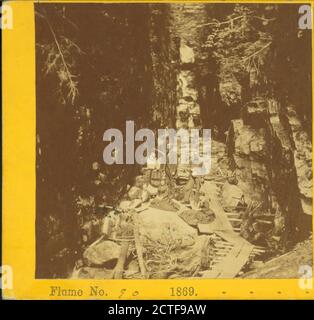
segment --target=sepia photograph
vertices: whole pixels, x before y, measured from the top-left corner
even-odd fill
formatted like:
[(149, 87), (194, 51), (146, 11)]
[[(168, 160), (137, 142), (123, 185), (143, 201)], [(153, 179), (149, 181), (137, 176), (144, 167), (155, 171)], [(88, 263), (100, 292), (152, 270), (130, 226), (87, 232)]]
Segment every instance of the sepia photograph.
[(263, 279), (296, 279), (308, 271), (312, 273), (312, 193), (312, 31), (306, 5), (277, 3), (164, 3), (35, 3), (36, 129), (36, 168), (35, 275), (36, 279)]

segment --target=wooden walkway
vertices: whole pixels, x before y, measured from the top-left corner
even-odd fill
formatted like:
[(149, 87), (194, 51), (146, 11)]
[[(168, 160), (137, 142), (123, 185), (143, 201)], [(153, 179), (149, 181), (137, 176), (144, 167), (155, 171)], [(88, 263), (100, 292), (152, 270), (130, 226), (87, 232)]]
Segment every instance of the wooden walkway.
[(211, 209), (215, 212), (216, 218), (215, 223), (206, 225), (200, 225), (199, 228), (201, 232), (214, 234), (215, 238), (215, 251), (216, 257), (215, 257), (210, 270), (203, 272), (202, 277), (205, 278), (235, 278), (250, 258), (263, 252), (263, 249), (256, 247), (240, 236), (240, 229), (232, 226), (232, 214), (228, 215), (221, 206), (216, 198), (211, 198)]

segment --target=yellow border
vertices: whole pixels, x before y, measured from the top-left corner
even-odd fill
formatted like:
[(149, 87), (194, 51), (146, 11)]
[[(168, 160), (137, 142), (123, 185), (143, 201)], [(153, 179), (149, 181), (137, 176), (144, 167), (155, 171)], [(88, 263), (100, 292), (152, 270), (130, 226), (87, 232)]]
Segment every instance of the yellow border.
[[(49, 298), (50, 286), (58, 286), (68, 289), (81, 288), (85, 293), (79, 297), (63, 297), (62, 299), (96, 299), (89, 296), (90, 286), (97, 286), (105, 291), (106, 295), (95, 297), (99, 299), (265, 299), (314, 299), (314, 290), (301, 290), (298, 285), (298, 279), (282, 280), (271, 280), (235, 279), (223, 280), (217, 279), (183, 280), (38, 280), (34, 279), (35, 265), (35, 108), (35, 33), (33, 3), (38, 2), (111, 2), (115, 1), (93, 1), (83, 0), (72, 1), (60, 0), (54, 1), (23, 0), (9, 2), (13, 9), (14, 23), (13, 30), (3, 30), (3, 184), (3, 264), (13, 266), (13, 290), (4, 290), (3, 294), (6, 299), (61, 299), (57, 297)], [(193, 286), (198, 294), (192, 297), (172, 297), (170, 287), (185, 287)], [(307, 3), (312, 4), (313, 0), (309, 1), (297, 1), (254, 1), (256, 2), (289, 3)], [(151, 2), (196, 2), (198, 1), (149, 1)], [(253, 1), (211, 1), (215, 2), (255, 2)], [(115, 2), (150, 2), (148, 1), (117, 1)]]

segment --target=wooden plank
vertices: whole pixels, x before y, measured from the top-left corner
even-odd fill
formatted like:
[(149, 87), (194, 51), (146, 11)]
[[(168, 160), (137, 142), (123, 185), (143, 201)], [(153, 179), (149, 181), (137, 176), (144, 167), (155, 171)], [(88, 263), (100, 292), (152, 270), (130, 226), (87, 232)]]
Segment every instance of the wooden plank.
[(218, 230), (214, 232), (216, 234), (226, 241), (227, 241), (235, 245), (236, 244), (240, 242), (242, 242), (243, 238), (242, 238), (236, 233), (232, 230), (231, 232), (230, 230), (224, 231), (225, 230), (221, 231)]
[(239, 241), (237, 244), (225, 258), (215, 265), (213, 269), (203, 272), (203, 278), (222, 278), (224, 279), (233, 278), (239, 273), (241, 269), (248, 260), (252, 252), (253, 245), (247, 244), (244, 240), (241, 245)]
[(216, 256), (214, 259), (213, 269), (202, 272), (202, 278), (233, 278), (237, 275), (253, 253), (254, 246), (240, 236), (239, 235), (240, 228), (234, 228), (230, 222), (241, 222), (238, 218), (239, 214), (233, 213), (226, 213), (218, 201), (215, 196), (211, 196), (210, 208), (214, 211), (216, 218), (214, 222), (210, 224), (199, 224), (198, 228), (201, 233), (213, 233), (227, 242), (224, 245), (222, 241), (217, 240), (217, 246), (215, 250)]
[(253, 248), (254, 247), (243, 242), (243, 246), (237, 250), (236, 250), (225, 259), (224, 264), (228, 265), (222, 270), (224, 271), (220, 273), (219, 278), (234, 278), (240, 271), (249, 258)]
[(232, 218), (228, 217), (228, 220), (232, 222), (242, 222), (242, 219), (236, 218)]
[(137, 213), (133, 215), (134, 227), (134, 233), (135, 245), (138, 261), (141, 273), (145, 278), (147, 275), (146, 267), (145, 264), (143, 256), (143, 246), (141, 242), (139, 230), (139, 225)]
[(212, 223), (208, 224), (198, 224), (197, 226), (200, 233), (206, 234), (210, 234), (215, 233), (216, 230), (222, 230), (223, 228), (223, 226), (221, 222), (217, 220), (214, 220)]
[[(233, 212), (225, 211), (226, 215), (231, 216), (239, 216), (242, 214), (239, 212)], [(226, 210), (224, 207), (222, 208), (225, 210)]]
[(227, 217), (225, 212), (215, 197), (212, 197), (211, 201), (210, 202), (210, 208), (214, 211), (216, 218), (217, 222), (218, 220), (220, 224), (220, 230), (228, 230), (233, 231), (233, 228), (230, 222)]

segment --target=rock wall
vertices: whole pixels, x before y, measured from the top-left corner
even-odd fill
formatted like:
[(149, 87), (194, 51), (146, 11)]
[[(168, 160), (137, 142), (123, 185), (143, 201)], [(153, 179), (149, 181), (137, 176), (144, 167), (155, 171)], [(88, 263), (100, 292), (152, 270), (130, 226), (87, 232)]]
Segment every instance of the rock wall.
[[(266, 93), (254, 88), (260, 85), (257, 81), (250, 81), (249, 85), (250, 93), (240, 107), (241, 111), (237, 113), (226, 111), (220, 97), (221, 85), (224, 79), (216, 79), (217, 67), (209, 49), (202, 46), (208, 34), (205, 26), (212, 21), (211, 13), (204, 4), (171, 4), (168, 12), (172, 61), (176, 77), (176, 90), (175, 125), (177, 129), (206, 128), (211, 128), (213, 138), (221, 137), (221, 132), (228, 128), (226, 139), (226, 150), (228, 154), (229, 164), (224, 166), (236, 177), (237, 186), (242, 190), (247, 203), (254, 202), (261, 204), (261, 210), (271, 216), (274, 237), (281, 240), (288, 239), (294, 239), (297, 234), (307, 235), (311, 228), (312, 200), (312, 146), (310, 138), (304, 129), (296, 111), (298, 106), (286, 105), (273, 98), (268, 98)], [(220, 167), (215, 164), (213, 170)], [(215, 146), (217, 141), (212, 141)]]
[(233, 167), (238, 181), (238, 185), (244, 192), (247, 201), (256, 201), (262, 203), (263, 209), (273, 216), (273, 234), (281, 240), (295, 240), (298, 235), (305, 237), (311, 229), (312, 199), (312, 164), (311, 155), (312, 145), (310, 139), (302, 127), (294, 106), (281, 106), (275, 99), (264, 99), (260, 98), (249, 102), (242, 109), (241, 118), (232, 120), (228, 134), (227, 142), (228, 154), (233, 163)]
[[(171, 23), (170, 27), (173, 45), (177, 47), (179, 55), (176, 57), (177, 71), (177, 88), (176, 129), (180, 128), (189, 129), (201, 126), (200, 92), (197, 84), (200, 66), (207, 57), (206, 53), (201, 50), (202, 38), (202, 31), (199, 25), (205, 22), (207, 18), (204, 4), (172, 4), (170, 7), (170, 15)], [(194, 19), (196, 14), (199, 20)]]

